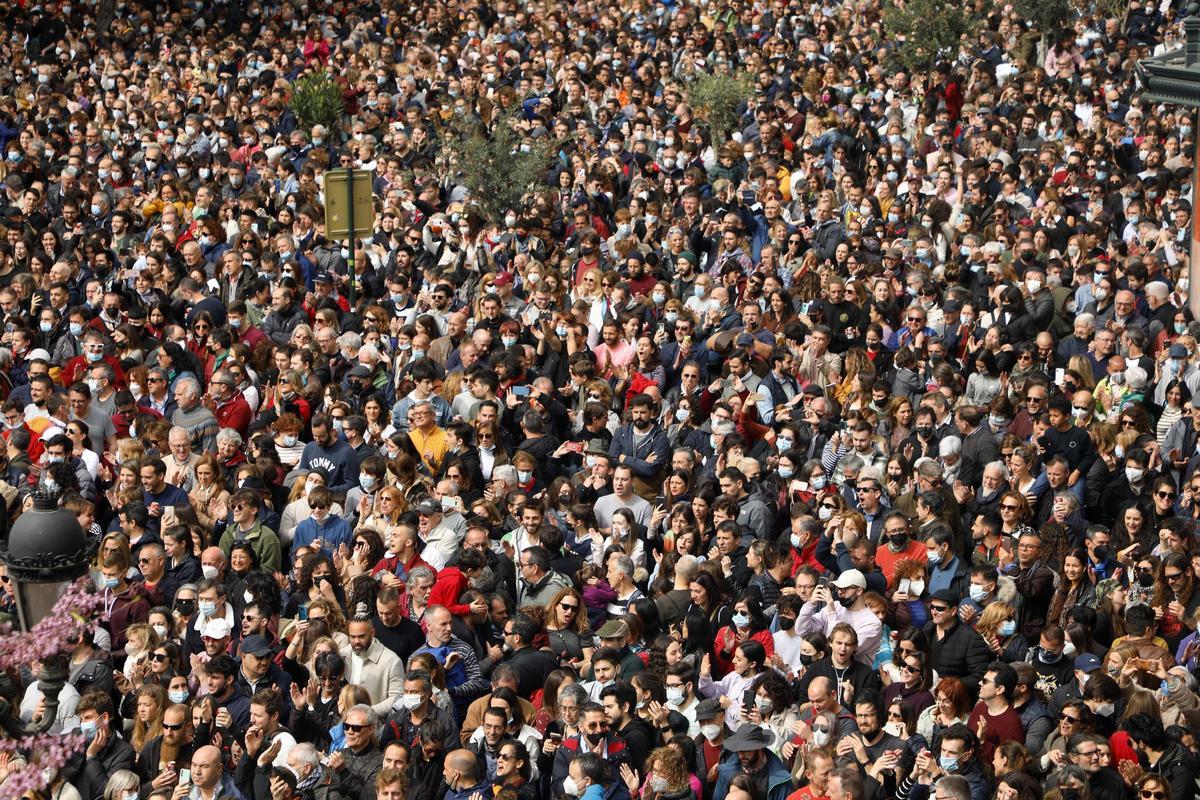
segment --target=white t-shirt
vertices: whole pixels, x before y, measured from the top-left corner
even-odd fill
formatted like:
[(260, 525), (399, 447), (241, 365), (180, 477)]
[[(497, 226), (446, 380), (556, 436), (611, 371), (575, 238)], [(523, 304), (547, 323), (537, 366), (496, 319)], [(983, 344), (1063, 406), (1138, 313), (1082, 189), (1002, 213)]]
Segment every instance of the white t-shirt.
[(799, 672), (802, 666), (800, 660), (803, 637), (795, 633), (794, 629), (790, 631), (779, 630), (773, 634), (775, 652), (792, 671)]

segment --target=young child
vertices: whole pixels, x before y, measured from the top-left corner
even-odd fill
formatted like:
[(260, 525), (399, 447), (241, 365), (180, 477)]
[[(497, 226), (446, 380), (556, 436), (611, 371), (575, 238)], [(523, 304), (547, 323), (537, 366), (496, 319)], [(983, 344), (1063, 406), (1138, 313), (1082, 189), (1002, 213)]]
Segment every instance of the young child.
[(590, 625), (593, 630), (598, 630), (605, 620), (607, 613), (607, 604), (618, 598), (617, 594), (607, 582), (604, 576), (603, 568), (598, 565), (589, 562), (584, 564), (577, 574), (579, 584), (583, 586), (582, 597), (587, 610)]

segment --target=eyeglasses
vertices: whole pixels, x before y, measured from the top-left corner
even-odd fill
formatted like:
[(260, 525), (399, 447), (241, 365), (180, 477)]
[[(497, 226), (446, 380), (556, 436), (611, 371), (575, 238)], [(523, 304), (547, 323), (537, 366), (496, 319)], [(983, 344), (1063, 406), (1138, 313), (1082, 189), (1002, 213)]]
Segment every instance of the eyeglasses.
[(517, 756), (513, 754), (507, 753), (502, 753), (497, 756), (498, 760), (511, 761), (517, 760)]
[(933, 613), (943, 613), (947, 611), (949, 607), (945, 606), (940, 606), (930, 605), (929, 609)]
[(1146, 789), (1140, 790), (1140, 797), (1146, 800), (1165, 800), (1168, 796), (1166, 792)]
[(360, 732), (368, 729), (370, 726), (365, 724), (359, 725), (360, 724), (343, 723), (344, 730), (348, 732)]
[(1098, 758), (1102, 755), (1102, 751), (1098, 748), (1086, 751), (1075, 750), (1073, 754), (1074, 756), (1086, 758)]
[(150, 659), (157, 662), (163, 662), (169, 659), (169, 655), (162, 653), (153, 653), (148, 656), (149, 660)]
[(1074, 716), (1069, 715), (1063, 712), (1060, 716), (1061, 721), (1066, 722), (1072, 724), (1076, 724), (1079, 722), (1079, 718)]
[(161, 725), (163, 729), (172, 731), (181, 730), (185, 727), (184, 723), (174, 724), (170, 724), (162, 721)]
[(569, 611), (573, 613), (578, 611), (579, 607), (578, 605), (569, 605), (565, 603), (560, 604), (560, 608), (565, 611)]
[(1183, 579), (1183, 572), (1169, 573), (1165, 573), (1164, 571), (1163, 576), (1167, 581), (1172, 582)]
[(1000, 506), (1001, 510), (1011, 511), (1015, 511), (1019, 510), (1020, 506), (1013, 504), (1003, 504)]
[(1166, 499), (1174, 499), (1177, 497), (1177, 493), (1173, 492), (1160, 490), (1155, 493), (1159, 498)]

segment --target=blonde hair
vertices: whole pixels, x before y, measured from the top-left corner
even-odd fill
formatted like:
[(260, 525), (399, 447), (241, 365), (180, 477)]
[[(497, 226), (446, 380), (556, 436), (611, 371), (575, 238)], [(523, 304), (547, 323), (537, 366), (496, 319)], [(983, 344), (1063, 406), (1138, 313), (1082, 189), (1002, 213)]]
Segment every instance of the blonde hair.
[(1013, 606), (1003, 601), (996, 601), (986, 606), (983, 611), (977, 624), (977, 631), (982, 635), (997, 636), (1000, 626), (1008, 619), (1013, 617), (1015, 610)]

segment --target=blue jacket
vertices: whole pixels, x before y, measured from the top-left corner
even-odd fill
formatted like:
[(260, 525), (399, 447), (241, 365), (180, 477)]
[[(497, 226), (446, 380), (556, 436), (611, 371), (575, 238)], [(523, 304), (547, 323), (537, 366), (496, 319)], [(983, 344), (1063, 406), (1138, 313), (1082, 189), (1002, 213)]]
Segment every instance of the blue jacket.
[[(768, 783), (768, 791), (766, 800), (785, 800), (793, 790), (790, 773), (779, 758), (773, 752), (765, 751), (767, 759)], [(713, 798), (723, 798), (727, 796), (731, 782), (742, 770), (741, 760), (734, 759), (723, 762), (718, 768), (718, 777)]]
[[(629, 424), (618, 428), (613, 437), (609, 451), (614, 469), (621, 461), (620, 456), (625, 455), (624, 463), (631, 467), (634, 475), (643, 479), (652, 479), (670, 466), (671, 451), (665, 429), (656, 424), (652, 425), (650, 432), (636, 447), (633, 426)], [(655, 457), (653, 461), (647, 460), (652, 453)]]
[(333, 492), (346, 492), (358, 485), (358, 476), (360, 459), (358, 453), (343, 440), (337, 437), (329, 448), (325, 448), (314, 441), (307, 444), (303, 451), (299, 465), (300, 469), (309, 470), (316, 468), (324, 469), (329, 475), (327, 486)]

